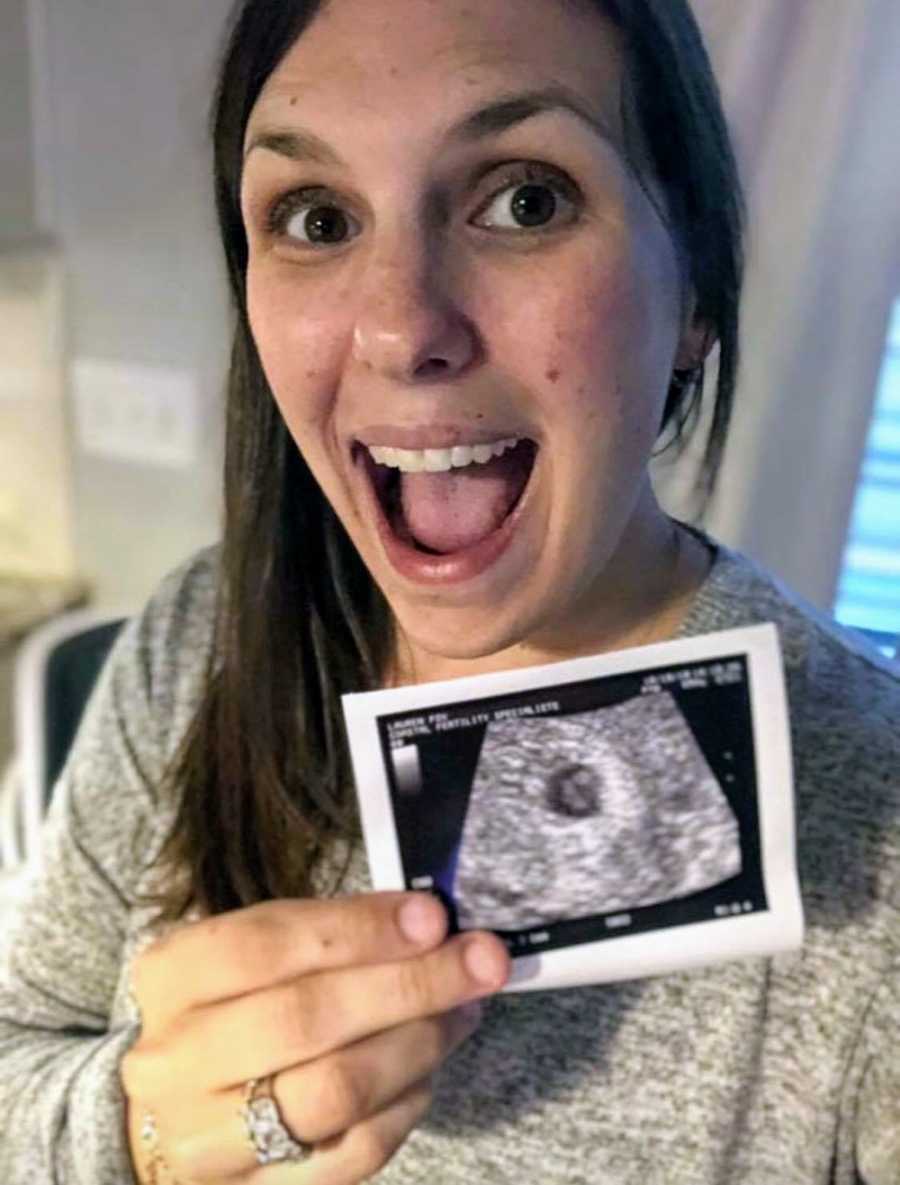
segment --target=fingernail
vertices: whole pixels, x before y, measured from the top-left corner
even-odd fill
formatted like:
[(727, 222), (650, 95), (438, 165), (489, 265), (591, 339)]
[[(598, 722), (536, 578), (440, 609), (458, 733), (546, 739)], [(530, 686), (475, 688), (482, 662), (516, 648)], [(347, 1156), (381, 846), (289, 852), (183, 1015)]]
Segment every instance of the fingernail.
[(398, 923), (402, 932), (408, 940), (417, 944), (432, 942), (438, 937), (443, 925), (439, 906), (433, 899), (425, 896), (417, 896), (407, 901), (401, 906), (398, 916)]
[(502, 966), (497, 954), (486, 942), (476, 939), (468, 943), (464, 952), (464, 962), (471, 976), (482, 986), (499, 987), (502, 979)]

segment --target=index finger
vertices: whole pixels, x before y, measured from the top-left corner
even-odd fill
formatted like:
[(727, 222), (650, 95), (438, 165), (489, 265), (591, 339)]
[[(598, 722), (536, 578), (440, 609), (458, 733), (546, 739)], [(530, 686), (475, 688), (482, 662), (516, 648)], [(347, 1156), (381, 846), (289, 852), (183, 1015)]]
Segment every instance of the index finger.
[(438, 900), (428, 893), (377, 892), (336, 899), (278, 899), (202, 919), (175, 930), (147, 949), (135, 963), (131, 984), (140, 1004), (144, 1030), (158, 1029), (184, 1011), (251, 992), (319, 971), (406, 959), (440, 944), (447, 934), (447, 912)]

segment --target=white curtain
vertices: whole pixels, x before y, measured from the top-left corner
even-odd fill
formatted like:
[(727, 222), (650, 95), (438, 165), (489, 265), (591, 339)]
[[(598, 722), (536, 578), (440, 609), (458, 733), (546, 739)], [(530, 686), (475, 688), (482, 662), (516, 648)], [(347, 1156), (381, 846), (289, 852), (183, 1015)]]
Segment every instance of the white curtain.
[[(742, 318), (742, 362), (733, 424), (717, 494), (704, 523), (713, 534), (759, 560), (811, 601), (830, 611), (874, 400), (892, 302), (900, 293), (900, 2), (896, 0), (692, 0), (718, 76), (746, 188), (750, 218), (747, 273)], [(660, 464), (656, 482), (665, 505), (688, 516), (686, 495), (697, 457), (694, 449), (677, 465)], [(709, 368), (707, 394), (715, 378), (715, 366)]]

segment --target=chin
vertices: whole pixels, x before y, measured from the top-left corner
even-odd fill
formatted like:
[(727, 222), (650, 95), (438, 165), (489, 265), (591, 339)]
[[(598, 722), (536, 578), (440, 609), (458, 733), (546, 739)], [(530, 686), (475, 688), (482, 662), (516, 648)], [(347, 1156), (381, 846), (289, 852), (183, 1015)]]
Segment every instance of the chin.
[[(527, 644), (529, 639), (549, 624), (549, 616), (538, 611), (526, 612), (524, 605), (517, 610), (508, 603), (462, 607), (434, 606), (412, 608), (406, 603), (390, 602), (402, 635), (415, 650), (436, 659), (444, 659), (450, 662), (471, 663), (501, 656)], [(484, 669), (493, 669), (488, 662)]]

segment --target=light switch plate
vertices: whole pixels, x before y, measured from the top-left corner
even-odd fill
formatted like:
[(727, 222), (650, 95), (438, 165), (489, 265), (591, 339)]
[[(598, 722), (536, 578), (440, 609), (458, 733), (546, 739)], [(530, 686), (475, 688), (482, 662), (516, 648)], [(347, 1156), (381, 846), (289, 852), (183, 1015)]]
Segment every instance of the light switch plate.
[(72, 386), (78, 447), (86, 453), (167, 468), (188, 468), (197, 460), (199, 432), (199, 393), (194, 376), (189, 372), (171, 368), (80, 358), (73, 363)]

